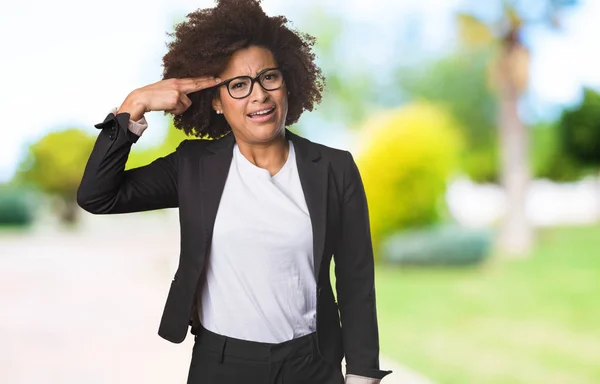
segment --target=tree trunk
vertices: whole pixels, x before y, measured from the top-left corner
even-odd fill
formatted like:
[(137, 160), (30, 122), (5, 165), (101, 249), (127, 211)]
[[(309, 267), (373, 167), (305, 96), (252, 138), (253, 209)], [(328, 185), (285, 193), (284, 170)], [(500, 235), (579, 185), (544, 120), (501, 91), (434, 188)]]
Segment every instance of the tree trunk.
[(509, 37), (505, 43), (499, 65), (500, 94), (499, 125), (501, 153), (501, 181), (505, 191), (507, 206), (502, 224), (499, 243), (502, 252), (511, 256), (526, 256), (531, 248), (533, 232), (525, 211), (527, 193), (531, 177), (529, 168), (527, 130), (520, 118), (518, 112), (518, 102), (521, 91), (524, 87), (523, 80), (524, 62), (523, 55), (527, 55), (526, 49), (515, 39)]
[(75, 199), (70, 199), (61, 199), (61, 202), (59, 210), (59, 216), (62, 223), (69, 226), (73, 226), (77, 224), (79, 216), (79, 207)]

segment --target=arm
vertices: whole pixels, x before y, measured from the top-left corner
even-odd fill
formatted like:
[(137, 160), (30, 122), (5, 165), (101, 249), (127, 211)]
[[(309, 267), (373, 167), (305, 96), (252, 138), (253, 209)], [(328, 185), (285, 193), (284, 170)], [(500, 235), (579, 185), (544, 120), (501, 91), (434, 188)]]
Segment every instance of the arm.
[(344, 350), (346, 361), (346, 383), (376, 384), (385, 376), (392, 372), (379, 370), (379, 347), (374, 280), (374, 265), (367, 202), (360, 174), (351, 154), (348, 152), (347, 167), (344, 174), (343, 199), (341, 209), (341, 231), (337, 249), (334, 254), (336, 279), (336, 288), (341, 318)]
[(99, 214), (120, 213), (144, 211), (178, 206), (177, 186), (178, 150), (145, 166), (125, 171), (125, 166), (132, 144), (136, 142), (139, 136), (132, 132), (136, 130), (141, 134), (147, 125), (143, 118), (136, 122), (130, 121), (130, 113), (120, 113), (115, 116), (114, 109), (101, 123), (94, 126), (101, 130), (87, 163), (77, 194), (77, 203), (88, 212)]
[(134, 90), (126, 98), (116, 113), (109, 113), (104, 122), (94, 125), (101, 130), (85, 169), (77, 194), (77, 203), (88, 212), (102, 214), (144, 211), (178, 206), (178, 194), (177, 190), (179, 157), (179, 150), (188, 142), (184, 140), (176, 151), (145, 166), (126, 171), (124, 169), (132, 144), (136, 142), (147, 125), (143, 117), (144, 113), (151, 111), (163, 111), (177, 115), (184, 113), (192, 104), (187, 94), (212, 87), (220, 83), (220, 79), (208, 76), (178, 79), (172, 78), (163, 80)]
[[(134, 120), (129, 120), (128, 125), (128, 130), (133, 133), (137, 136), (140, 137), (148, 126), (148, 124), (144, 116), (142, 114), (142, 116), (139, 120), (133, 121)], [(115, 106), (110, 112), (114, 115), (116, 116), (118, 114), (117, 111), (118, 110)], [(134, 117), (130, 115), (130, 118)]]

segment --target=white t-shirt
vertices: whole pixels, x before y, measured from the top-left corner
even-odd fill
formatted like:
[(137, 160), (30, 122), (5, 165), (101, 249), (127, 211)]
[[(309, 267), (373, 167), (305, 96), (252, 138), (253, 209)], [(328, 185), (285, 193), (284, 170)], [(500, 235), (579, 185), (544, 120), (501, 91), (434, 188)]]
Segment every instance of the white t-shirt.
[(205, 265), (206, 279), (201, 291), (201, 300), (198, 311), (200, 321), (205, 328), (216, 333), (235, 338), (260, 342), (278, 343), (300, 337), (316, 330), (316, 278), (314, 274), (313, 243), (311, 221), (298, 174), (293, 143), (289, 140), (289, 154), (285, 164), (276, 175), (271, 176), (268, 170), (258, 167), (246, 159), (235, 143), (232, 161), (216, 217), (210, 253)]

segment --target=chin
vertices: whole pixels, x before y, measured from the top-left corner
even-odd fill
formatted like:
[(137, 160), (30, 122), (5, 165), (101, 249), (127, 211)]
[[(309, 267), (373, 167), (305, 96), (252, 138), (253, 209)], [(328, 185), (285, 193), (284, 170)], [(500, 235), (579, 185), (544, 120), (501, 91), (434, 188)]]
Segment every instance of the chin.
[(259, 124), (261, 125), (253, 124), (247, 126), (247, 130), (250, 136), (257, 140), (262, 141), (267, 141), (271, 140), (284, 131), (284, 128), (280, 124), (272, 123), (267, 124)]

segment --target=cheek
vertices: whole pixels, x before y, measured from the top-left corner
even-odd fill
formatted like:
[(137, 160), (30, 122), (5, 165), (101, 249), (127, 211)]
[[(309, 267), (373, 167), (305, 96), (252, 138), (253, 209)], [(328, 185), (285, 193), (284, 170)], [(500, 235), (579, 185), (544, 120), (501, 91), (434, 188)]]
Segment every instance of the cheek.
[(243, 100), (237, 100), (230, 98), (228, 99), (222, 103), (223, 106), (226, 111), (232, 114), (245, 114), (246, 108), (246, 102)]
[(287, 114), (289, 103), (289, 96), (288, 98), (287, 94), (286, 92), (283, 96), (282, 105), (284, 105), (285, 111), (286, 115)]
[(287, 94), (287, 91), (284, 87), (278, 95), (279, 103), (287, 108), (288, 104), (289, 98)]

